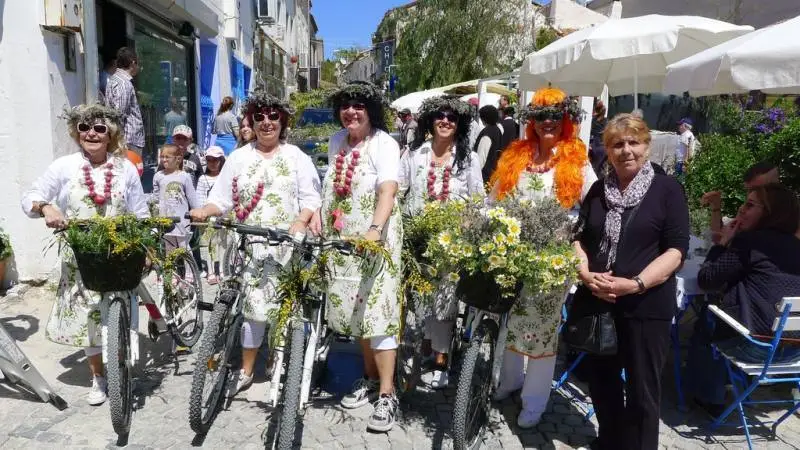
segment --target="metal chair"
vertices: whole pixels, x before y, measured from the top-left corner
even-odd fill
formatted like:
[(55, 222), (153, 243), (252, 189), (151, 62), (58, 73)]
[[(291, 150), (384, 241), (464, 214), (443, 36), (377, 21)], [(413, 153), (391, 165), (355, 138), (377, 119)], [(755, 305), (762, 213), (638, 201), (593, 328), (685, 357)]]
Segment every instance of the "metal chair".
[[(774, 335), (768, 343), (755, 339), (747, 328), (715, 305), (709, 305), (709, 311), (747, 339), (748, 343), (766, 351), (767, 355), (763, 362), (753, 363), (743, 361), (712, 344), (713, 350), (725, 358), (726, 369), (736, 397), (732, 404), (710, 425), (707, 441), (711, 442), (711, 432), (720, 427), (734, 410), (738, 410), (742, 426), (750, 449), (753, 448), (748, 422), (744, 410), (744, 405), (788, 403), (792, 404), (788, 411), (771, 425), (772, 438), (775, 438), (778, 425), (800, 408), (800, 403), (793, 400), (772, 400), (754, 401), (749, 398), (751, 394), (758, 386), (782, 383), (791, 383), (800, 388), (800, 361), (784, 363), (773, 361), (784, 332), (800, 330), (800, 317), (791, 314), (800, 312), (800, 297), (785, 297), (777, 306), (780, 315), (775, 319), (772, 328)], [(742, 386), (746, 385), (747, 376), (753, 377), (752, 382), (740, 392), (736, 380), (743, 381)]]

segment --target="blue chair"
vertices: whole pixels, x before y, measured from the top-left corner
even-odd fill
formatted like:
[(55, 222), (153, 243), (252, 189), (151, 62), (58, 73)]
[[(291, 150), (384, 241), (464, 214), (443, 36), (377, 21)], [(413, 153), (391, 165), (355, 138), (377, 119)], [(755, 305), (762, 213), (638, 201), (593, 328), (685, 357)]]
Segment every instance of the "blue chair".
[[(772, 327), (774, 336), (768, 343), (755, 339), (747, 328), (715, 305), (709, 305), (709, 311), (745, 338), (748, 344), (762, 351), (766, 356), (763, 361), (756, 363), (742, 361), (735, 356), (732, 351), (719, 348), (717, 344), (712, 344), (712, 348), (725, 358), (726, 369), (736, 397), (732, 404), (710, 425), (707, 440), (711, 442), (711, 433), (723, 424), (734, 410), (738, 410), (741, 423), (750, 449), (753, 448), (748, 422), (744, 410), (744, 405), (788, 403), (792, 405), (787, 412), (774, 422), (771, 428), (772, 438), (775, 438), (778, 426), (800, 408), (800, 403), (793, 399), (753, 401), (749, 397), (758, 386), (782, 383), (789, 383), (800, 387), (800, 361), (784, 362), (773, 361), (784, 332), (800, 330), (800, 316), (792, 316), (792, 313), (800, 312), (800, 297), (784, 297), (777, 307), (780, 316), (776, 318)], [(747, 386), (747, 377), (752, 377), (752, 381)], [(740, 383), (744, 388), (741, 392), (737, 384)]]

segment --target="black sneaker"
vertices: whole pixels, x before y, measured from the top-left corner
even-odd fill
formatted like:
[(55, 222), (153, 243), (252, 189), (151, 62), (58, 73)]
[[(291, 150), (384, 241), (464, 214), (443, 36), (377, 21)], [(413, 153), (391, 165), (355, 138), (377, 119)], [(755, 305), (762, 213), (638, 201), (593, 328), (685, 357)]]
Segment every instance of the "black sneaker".
[(398, 400), (394, 394), (381, 394), (380, 398), (374, 403), (374, 411), (368, 422), (367, 429), (370, 430), (380, 432), (387, 432), (393, 428), (398, 405)]

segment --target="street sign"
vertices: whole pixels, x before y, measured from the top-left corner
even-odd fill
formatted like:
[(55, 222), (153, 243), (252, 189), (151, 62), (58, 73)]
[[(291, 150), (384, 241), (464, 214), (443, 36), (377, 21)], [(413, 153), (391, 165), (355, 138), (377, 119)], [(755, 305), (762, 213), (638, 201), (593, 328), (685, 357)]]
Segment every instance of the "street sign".
[(390, 40), (379, 43), (375, 47), (377, 54), (378, 65), (378, 73), (388, 75), (394, 62), (393, 60), (395, 47), (395, 40)]

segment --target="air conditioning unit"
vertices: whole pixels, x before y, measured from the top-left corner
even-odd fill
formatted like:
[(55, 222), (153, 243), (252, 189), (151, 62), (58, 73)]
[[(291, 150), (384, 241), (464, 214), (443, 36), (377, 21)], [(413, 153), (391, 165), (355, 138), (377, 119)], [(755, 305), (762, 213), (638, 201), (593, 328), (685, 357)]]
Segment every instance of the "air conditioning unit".
[(257, 0), (257, 9), (256, 13), (258, 21), (265, 25), (273, 25), (276, 23), (276, 19), (271, 15), (268, 6), (269, 0)]

